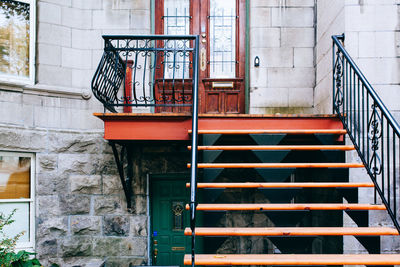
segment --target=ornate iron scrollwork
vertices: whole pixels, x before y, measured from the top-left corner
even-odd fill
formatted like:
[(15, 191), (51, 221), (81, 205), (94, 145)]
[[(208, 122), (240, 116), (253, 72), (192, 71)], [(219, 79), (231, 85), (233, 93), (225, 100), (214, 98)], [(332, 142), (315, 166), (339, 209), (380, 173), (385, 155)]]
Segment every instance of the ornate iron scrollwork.
[(335, 89), (334, 102), (335, 107), (338, 111), (341, 106), (342, 106), (344, 101), (343, 92), (343, 85), (342, 81), (344, 73), (343, 70), (343, 59), (339, 50), (336, 53), (336, 57), (334, 69), (333, 68), (334, 74)]
[(382, 127), (382, 118), (379, 113), (377, 109), (378, 105), (374, 102), (371, 106), (372, 110), (368, 123), (368, 140), (370, 141), (372, 153), (369, 160), (369, 167), (375, 177), (381, 174), (383, 166), (378, 151), (380, 148), (380, 140), (382, 136), (381, 125)]

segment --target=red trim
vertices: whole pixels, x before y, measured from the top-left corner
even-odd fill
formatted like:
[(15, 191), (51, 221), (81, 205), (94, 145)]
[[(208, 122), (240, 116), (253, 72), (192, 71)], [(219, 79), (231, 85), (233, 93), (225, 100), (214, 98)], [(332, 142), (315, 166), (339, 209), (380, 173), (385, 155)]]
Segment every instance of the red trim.
[[(101, 114), (94, 114), (104, 121), (105, 132), (104, 138), (108, 140), (190, 140), (190, 136), (187, 131), (191, 129), (191, 117), (187, 115), (170, 115), (160, 114), (160, 116), (149, 115), (139, 116), (124, 114)], [(204, 130), (233, 130), (282, 129), (343, 129), (341, 121), (335, 117), (315, 117), (317, 116), (304, 117), (278, 116), (280, 117), (266, 116), (199, 116), (199, 129)]]

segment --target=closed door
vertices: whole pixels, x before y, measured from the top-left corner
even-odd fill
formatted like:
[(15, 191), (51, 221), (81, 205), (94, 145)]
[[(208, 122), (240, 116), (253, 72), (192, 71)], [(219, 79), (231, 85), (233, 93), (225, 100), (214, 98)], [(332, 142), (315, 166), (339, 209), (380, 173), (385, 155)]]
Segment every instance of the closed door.
[[(183, 178), (165, 177), (153, 177), (151, 185), (151, 213), (152, 235), (152, 261), (153, 265), (171, 266), (183, 266), (183, 258), (185, 253), (191, 253), (191, 238), (184, 236), (184, 229), (189, 226), (189, 212), (185, 210), (185, 205), (190, 201), (190, 193), (186, 186), (187, 179)], [(199, 237), (196, 248), (198, 253), (201, 253), (202, 243)]]
[(199, 91), (200, 101), (199, 105), (201, 113), (245, 113), (245, 107), (245, 0), (156, 0), (155, 18), (156, 24), (156, 34), (177, 35), (182, 35), (193, 34), (200, 35), (200, 50)]

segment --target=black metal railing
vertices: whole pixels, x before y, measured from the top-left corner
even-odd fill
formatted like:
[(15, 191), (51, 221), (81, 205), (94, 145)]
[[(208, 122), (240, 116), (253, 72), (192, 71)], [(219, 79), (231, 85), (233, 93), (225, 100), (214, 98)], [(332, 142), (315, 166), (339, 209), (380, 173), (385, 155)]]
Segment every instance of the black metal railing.
[(397, 186), (400, 173), (399, 167), (400, 159), (400, 127), (373, 88), (343, 46), (344, 39), (344, 35), (332, 36), (333, 42), (333, 112), (338, 114), (365, 167), (368, 174), (375, 185), (374, 201), (377, 202), (377, 194), (385, 206), (396, 228), (400, 232), (399, 222), (397, 218), (397, 211), (399, 199)]
[(195, 69), (194, 71), (194, 60), (198, 55), (198, 48), (194, 44), (197, 36), (171, 36), (159, 35), (137, 36), (107, 36), (103, 36), (105, 45), (103, 54), (92, 81), (92, 90), (96, 98), (100, 100), (108, 111), (130, 113), (136, 110), (146, 108), (162, 112), (189, 112), (192, 107)]
[[(147, 36), (103, 36), (105, 43), (104, 53), (92, 80), (92, 91), (96, 98), (103, 103), (104, 108), (112, 112), (120, 112), (129, 113), (139, 111), (144, 108), (154, 112), (192, 112), (192, 142), (190, 179), (191, 183), (190, 192), (190, 227), (192, 231), (192, 247), (191, 251), (193, 267), (195, 263), (195, 237), (197, 192), (198, 118), (199, 50), (199, 36), (191, 35), (180, 36), (162, 35), (149, 35)], [(126, 195), (129, 188), (124, 188)], [(125, 178), (121, 176), (123, 184)]]

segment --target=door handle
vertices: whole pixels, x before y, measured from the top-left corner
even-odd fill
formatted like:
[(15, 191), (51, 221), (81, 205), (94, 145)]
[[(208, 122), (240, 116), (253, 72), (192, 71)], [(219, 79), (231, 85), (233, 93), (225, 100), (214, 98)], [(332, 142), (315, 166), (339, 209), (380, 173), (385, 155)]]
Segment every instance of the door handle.
[(200, 69), (201, 71), (205, 71), (206, 70), (207, 60), (206, 48), (204, 47), (202, 47), (200, 51)]
[(158, 250), (156, 247), (153, 251), (153, 264), (156, 265), (157, 264), (157, 260)]

